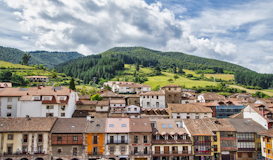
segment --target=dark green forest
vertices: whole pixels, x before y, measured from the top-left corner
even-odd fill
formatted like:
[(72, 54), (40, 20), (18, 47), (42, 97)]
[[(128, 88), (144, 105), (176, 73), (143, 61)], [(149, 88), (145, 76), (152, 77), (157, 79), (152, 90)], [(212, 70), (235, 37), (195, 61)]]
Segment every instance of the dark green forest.
[(273, 87), (273, 74), (260, 74), (252, 71), (248, 72), (242, 72), (238, 71), (234, 73), (235, 82), (242, 85), (251, 86), (258, 86), (264, 89), (266, 89), (270, 87)]
[[(76, 52), (58, 52), (38, 51), (31, 51), (27, 53), (30, 53), (31, 57), (28, 63), (31, 64), (42, 64), (47, 68), (51, 69), (56, 65), (66, 61), (80, 57), (81, 57), (85, 56)], [(23, 55), (27, 52), (24, 52), (15, 48), (4, 47), (0, 46), (0, 60), (9, 62), (17, 64), (22, 61), (22, 59)]]
[(56, 71), (61, 72), (59, 73), (64, 73), (69, 76), (77, 78), (82, 79), (85, 84), (87, 84), (94, 79), (93, 78), (93, 77), (97, 77), (97, 83), (100, 78), (102, 78), (108, 80), (114, 77), (118, 74), (118, 71), (123, 69), (124, 67), (124, 63), (123, 59), (121, 59), (110, 57), (103, 57), (100, 55), (90, 55), (92, 56), (83, 57), (71, 60), (68, 61), (58, 65), (55, 67)]
[(122, 58), (126, 64), (131, 64), (136, 63), (141, 64), (146, 67), (159, 65), (162, 69), (173, 68), (173, 66), (180, 67), (184, 69), (195, 70), (201, 70), (212, 69), (217, 72), (214, 73), (223, 73), (223, 70), (235, 72), (236, 71), (252, 71), (248, 69), (238, 65), (218, 60), (213, 59), (203, 58), (178, 52), (165, 52), (157, 51), (149, 49), (142, 47), (115, 47), (103, 53), (101, 55)]

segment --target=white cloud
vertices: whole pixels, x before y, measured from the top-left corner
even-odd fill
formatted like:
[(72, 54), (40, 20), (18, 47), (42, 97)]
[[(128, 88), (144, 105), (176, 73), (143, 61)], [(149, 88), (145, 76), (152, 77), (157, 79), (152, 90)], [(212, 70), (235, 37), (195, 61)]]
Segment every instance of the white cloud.
[[(273, 63), (268, 62), (270, 65), (265, 64), (255, 58), (258, 52), (266, 57), (272, 52), (272, 39), (261, 39), (273, 32), (269, 27), (273, 25), (272, 16), (273, 12), (271, 7), (273, 2), (269, 1), (255, 1), (248, 4), (238, 5), (232, 8), (222, 10), (218, 9), (206, 9), (201, 12), (199, 16), (192, 18), (182, 15), (189, 11), (184, 5), (170, 5), (158, 2), (149, 4), (142, 0), (128, 0), (124, 1), (116, 0), (61, 0), (57, 1), (47, 0), (40, 1), (26, 0), (2, 0), (8, 7), (4, 8), (10, 10), (3, 12), (4, 17), (0, 19), (10, 24), (1, 24), (0, 32), (12, 35), (19, 35), (18, 38), (7, 36), (8, 42), (15, 41), (22, 44), (13, 47), (26, 50), (41, 49), (48, 50), (71, 51), (77, 51), (86, 55), (100, 53), (112, 47), (119, 46), (141, 46), (159, 50), (170, 51), (178, 51), (199, 56), (224, 60), (248, 67), (257, 71), (266, 72), (273, 72), (266, 69), (257, 69), (266, 65), (269, 66)], [(9, 44), (4, 39), (0, 40), (1, 45)], [(15, 26), (11, 30), (10, 26)], [(7, 13), (13, 13), (12, 16)]]

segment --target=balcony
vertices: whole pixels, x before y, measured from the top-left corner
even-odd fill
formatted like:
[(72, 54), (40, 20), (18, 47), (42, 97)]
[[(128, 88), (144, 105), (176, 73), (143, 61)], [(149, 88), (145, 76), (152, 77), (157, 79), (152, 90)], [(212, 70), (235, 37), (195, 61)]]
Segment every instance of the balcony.
[(107, 140), (107, 144), (127, 144), (128, 142), (128, 140)]
[(182, 140), (182, 139), (175, 140), (171, 139), (167, 140), (162, 139), (158, 140), (153, 139), (152, 142), (152, 144), (177, 144), (175, 143), (182, 144), (191, 144), (192, 143), (190, 139), (186, 140)]
[(255, 148), (238, 148), (238, 151), (255, 151)]
[(34, 154), (45, 154), (45, 152), (43, 151), (34, 151)]
[(102, 156), (104, 154), (101, 152), (88, 152), (88, 156)]
[(148, 151), (144, 152), (140, 151), (137, 152), (131, 151), (131, 155), (134, 156), (146, 156), (150, 155), (150, 152)]
[(191, 151), (190, 151), (184, 150), (186, 151), (154, 151), (153, 150), (152, 155), (156, 156), (157, 155), (166, 155), (169, 156), (167, 155), (172, 156), (178, 155), (176, 156), (183, 155), (191, 155), (192, 154)]
[(195, 140), (194, 145), (196, 145), (209, 146), (211, 146), (211, 141), (196, 141)]
[(211, 155), (211, 151), (195, 151), (195, 155)]
[(4, 152), (4, 155), (22, 155), (31, 154), (27, 152), (16, 152), (10, 153), (12, 152)]

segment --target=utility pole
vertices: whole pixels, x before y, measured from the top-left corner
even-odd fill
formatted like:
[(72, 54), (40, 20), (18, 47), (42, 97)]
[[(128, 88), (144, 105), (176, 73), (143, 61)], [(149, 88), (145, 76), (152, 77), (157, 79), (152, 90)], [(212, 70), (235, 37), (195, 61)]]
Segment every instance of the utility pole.
[(93, 85), (96, 91), (97, 94), (96, 84), (95, 86), (96, 78), (98, 77), (93, 77)]

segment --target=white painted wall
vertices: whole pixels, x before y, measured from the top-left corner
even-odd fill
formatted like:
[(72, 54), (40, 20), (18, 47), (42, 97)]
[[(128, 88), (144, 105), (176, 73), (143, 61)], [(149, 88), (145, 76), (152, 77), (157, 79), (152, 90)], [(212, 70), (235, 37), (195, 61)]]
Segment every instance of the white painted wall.
[[(17, 117), (17, 105), (18, 99), (21, 97), (12, 97), (11, 96), (12, 100), (11, 102), (8, 102), (8, 97), (2, 97), (1, 100), (1, 117), (7, 117), (7, 113), (11, 113), (11, 117)], [(7, 109), (8, 104), (9, 105), (12, 105), (12, 109)]]
[(110, 107), (125, 107), (125, 104), (110, 104)]
[[(140, 107), (135, 105), (130, 105), (126, 107), (126, 112), (129, 113), (140, 113)], [(136, 107), (136, 112), (135, 110)]]
[(76, 108), (76, 100), (78, 99), (78, 95), (77, 92), (71, 91), (71, 93), (69, 97), (68, 106), (65, 112), (66, 112), (65, 118), (72, 118), (72, 114), (73, 114)]
[(248, 105), (248, 106), (243, 109), (243, 114), (244, 118), (250, 118), (261, 125), (265, 128), (268, 129), (268, 124), (266, 120), (259, 114)]
[(204, 103), (205, 101), (203, 94), (200, 94), (197, 98), (199, 102), (200, 102)]
[[(109, 106), (100, 106), (96, 106), (96, 112), (108, 112), (109, 108)], [(102, 109), (100, 108), (102, 107)]]
[(181, 104), (194, 103), (196, 103), (196, 100), (188, 99), (190, 100), (181, 100)]
[[(266, 148), (266, 143), (267, 142), (263, 141), (263, 137), (266, 137), (264, 136), (260, 136), (261, 146), (261, 152), (263, 157), (266, 157), (266, 151), (265, 153), (263, 148)], [(273, 140), (271, 143), (272, 145)]]
[[(155, 96), (140, 96), (140, 106), (144, 108), (166, 108), (165, 101), (165, 96), (163, 95), (158, 96), (158, 100), (156, 94)], [(159, 107), (156, 106), (156, 102), (159, 102)], [(151, 103), (150, 104), (150, 106), (147, 105), (147, 102)]]
[(143, 89), (143, 92), (146, 92), (151, 91), (151, 87), (143, 87), (142, 91)]
[(178, 113), (180, 114), (176, 113), (172, 113), (172, 117), (173, 119), (177, 119), (177, 116), (180, 116), (180, 119), (187, 119), (187, 116), (190, 116), (190, 119), (196, 119), (196, 116), (199, 116), (199, 119), (201, 119), (205, 117), (205, 116), (211, 118), (212, 117), (212, 113), (205, 113), (207, 114), (203, 113), (197, 113), (199, 114), (193, 113), (188, 113), (190, 114), (186, 113)]
[(42, 101), (18, 101), (17, 117), (26, 117), (24, 116), (29, 115), (30, 117), (46, 117), (44, 116), (43, 116), (42, 107)]

